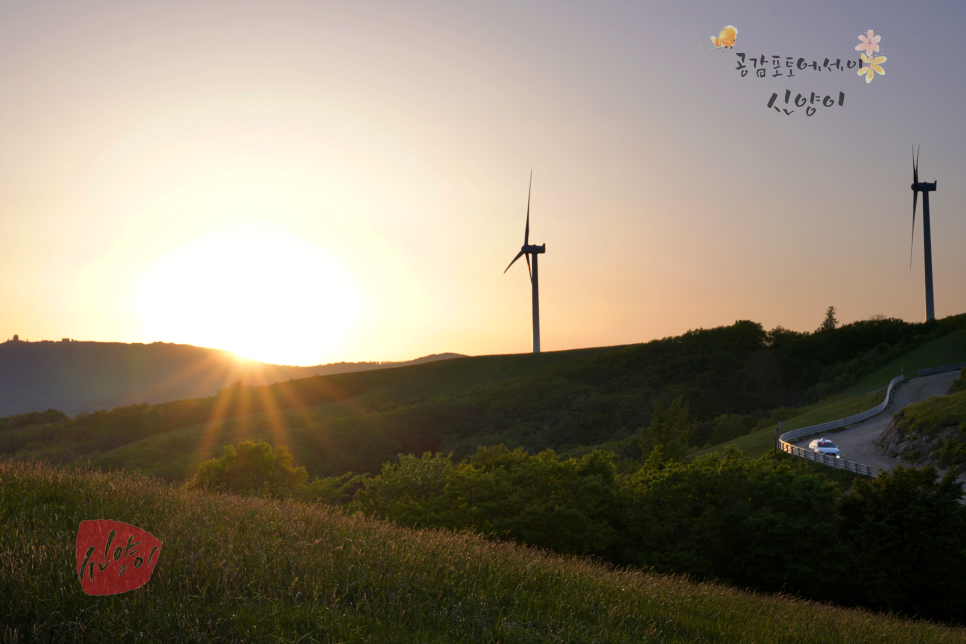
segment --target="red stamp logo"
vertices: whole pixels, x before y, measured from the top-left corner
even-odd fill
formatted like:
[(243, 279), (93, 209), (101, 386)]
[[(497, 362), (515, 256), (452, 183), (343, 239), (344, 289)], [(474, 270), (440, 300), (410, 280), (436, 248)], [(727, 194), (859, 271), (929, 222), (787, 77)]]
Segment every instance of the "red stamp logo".
[(161, 542), (149, 533), (135, 526), (111, 520), (85, 520), (80, 523), (76, 546), (77, 573), (84, 591), (89, 595), (99, 596), (121, 593), (139, 588), (149, 580), (160, 555)]

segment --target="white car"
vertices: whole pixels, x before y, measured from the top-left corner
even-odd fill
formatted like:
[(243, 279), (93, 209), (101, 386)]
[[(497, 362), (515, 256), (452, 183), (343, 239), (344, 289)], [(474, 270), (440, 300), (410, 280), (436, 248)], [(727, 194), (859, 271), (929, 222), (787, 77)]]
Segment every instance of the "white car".
[(827, 439), (821, 438), (812, 441), (809, 445), (809, 449), (814, 452), (833, 455), (838, 459), (840, 456), (838, 447), (831, 441)]

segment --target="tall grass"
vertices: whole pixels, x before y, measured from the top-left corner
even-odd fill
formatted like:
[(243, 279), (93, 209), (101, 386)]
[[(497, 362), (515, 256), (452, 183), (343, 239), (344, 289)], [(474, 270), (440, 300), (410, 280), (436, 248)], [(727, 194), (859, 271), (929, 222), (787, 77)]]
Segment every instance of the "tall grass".
[[(801, 601), (790, 597), (758, 595), (716, 585), (694, 583), (682, 578), (615, 569), (587, 560), (568, 558), (470, 535), (431, 530), (415, 531), (329, 509), (288, 502), (185, 491), (139, 475), (56, 469), (48, 465), (0, 458), (0, 640), (7, 642), (203, 641), (378, 642), (964, 642), (963, 630)], [(83, 593), (75, 573), (74, 540), (80, 520), (109, 518), (137, 525), (158, 537), (164, 545), (151, 581), (138, 590), (114, 596), (90, 597)]]

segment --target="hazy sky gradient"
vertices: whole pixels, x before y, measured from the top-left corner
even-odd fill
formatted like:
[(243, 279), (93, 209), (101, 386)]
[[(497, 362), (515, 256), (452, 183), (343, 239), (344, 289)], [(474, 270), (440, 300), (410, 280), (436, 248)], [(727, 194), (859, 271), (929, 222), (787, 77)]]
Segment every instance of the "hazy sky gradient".
[[(522, 245), (529, 171), (533, 169), (530, 242), (548, 244), (539, 264), (543, 350), (634, 343), (744, 319), (801, 330), (814, 330), (831, 304), (845, 323), (880, 313), (918, 322), (924, 315), (921, 204), (910, 272), (911, 144), (921, 144), (920, 179), (938, 182), (931, 209), (937, 317), (966, 312), (966, 3), (454, 2), (9, 2), (0, 3), (0, 337), (181, 342), (231, 349), (267, 361), (306, 364), (344, 360), (400, 360), (447, 350), (476, 355), (530, 350), (530, 290), (523, 262), (501, 273)], [(886, 74), (867, 84), (855, 72), (797, 71), (794, 78), (739, 77), (735, 54), (857, 59), (858, 35), (870, 29), (881, 35)], [(846, 92), (845, 105), (786, 116), (765, 107), (770, 95)], [(735, 51), (714, 51), (708, 38), (730, 23), (739, 29)], [(327, 265), (341, 282), (312, 274)], [(243, 240), (229, 248), (215, 240)]]

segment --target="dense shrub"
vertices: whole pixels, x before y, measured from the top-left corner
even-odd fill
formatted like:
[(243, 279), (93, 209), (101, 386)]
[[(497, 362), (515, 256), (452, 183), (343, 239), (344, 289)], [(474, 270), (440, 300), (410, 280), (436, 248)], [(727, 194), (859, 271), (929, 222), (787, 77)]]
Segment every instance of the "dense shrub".
[(298, 492), (308, 479), (308, 475), (304, 467), (293, 467), (292, 456), (285, 447), (280, 445), (272, 446), (262, 441), (246, 441), (235, 447), (230, 445), (226, 446), (222, 457), (208, 460), (201, 464), (196, 474), (187, 484), (188, 489), (207, 488), (240, 493), (280, 496), (290, 496)]
[(885, 475), (858, 481), (850, 493), (839, 498), (837, 505), (842, 547), (848, 554), (850, 600), (878, 609), (898, 611), (934, 619), (966, 621), (966, 510), (962, 504), (963, 488), (951, 471), (940, 480), (932, 467), (917, 469), (900, 466)]
[(587, 554), (606, 552), (615, 539), (614, 517), (616, 496), (615, 472), (609, 456), (597, 451), (578, 459), (560, 460), (551, 450), (532, 457), (521, 449), (510, 450), (502, 446), (481, 449), (467, 461), (457, 465), (440, 454), (424, 454), (422, 458), (402, 455), (399, 464), (388, 465), (357, 494), (353, 505), (362, 511), (415, 527), (433, 526), (454, 529), (468, 529), (565, 553)]
[[(621, 481), (621, 503), (623, 513), (622, 546), (618, 562), (670, 572), (682, 572), (768, 591), (786, 590), (820, 598), (842, 573), (835, 546), (834, 504), (839, 487), (823, 477), (798, 471), (785, 461), (749, 460), (731, 446), (722, 457), (712, 454), (685, 465), (672, 463), (661, 469), (645, 468)], [(807, 553), (823, 553), (818, 558)]]

